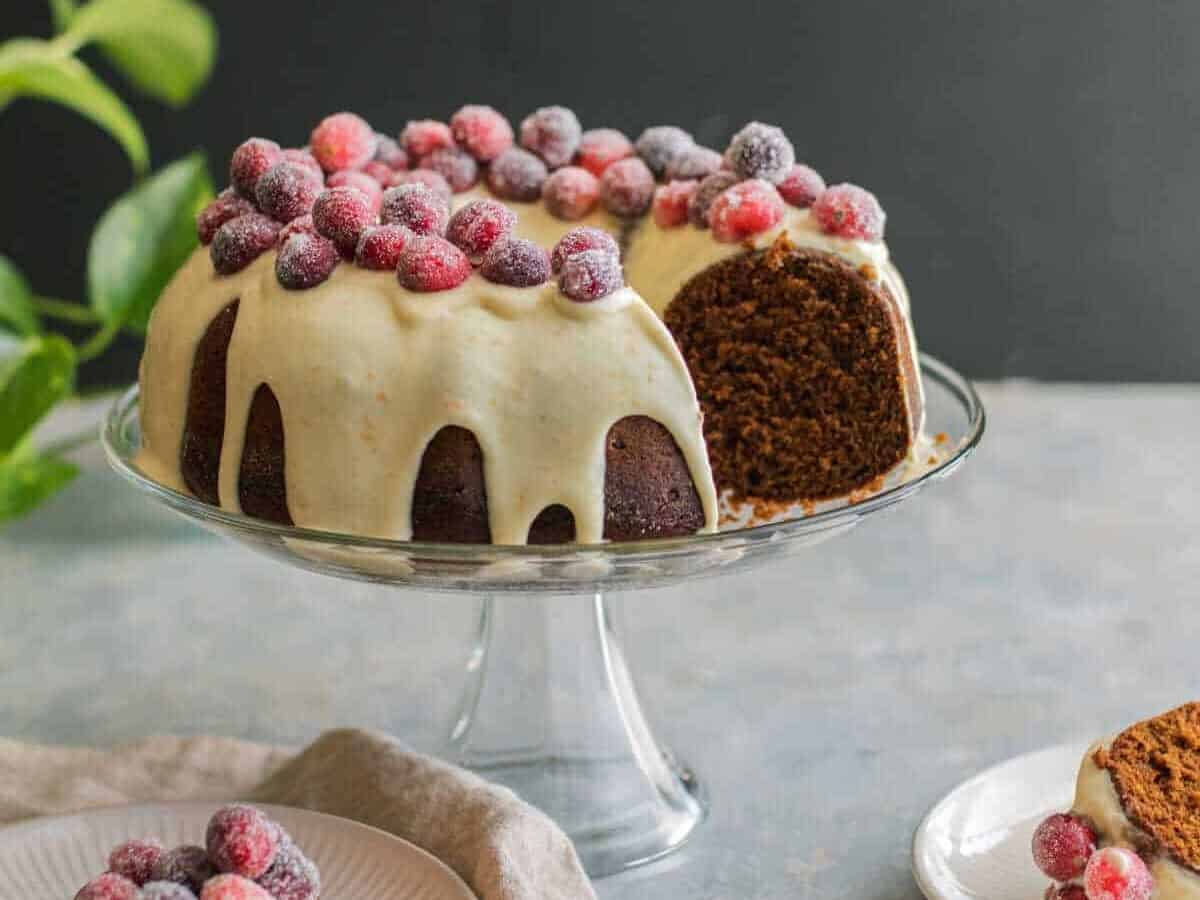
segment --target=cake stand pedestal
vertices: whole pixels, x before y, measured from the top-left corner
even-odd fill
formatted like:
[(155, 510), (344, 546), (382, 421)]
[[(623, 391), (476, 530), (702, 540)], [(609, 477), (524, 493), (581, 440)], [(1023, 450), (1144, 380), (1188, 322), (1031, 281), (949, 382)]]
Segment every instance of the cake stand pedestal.
[(953, 473), (976, 446), (984, 429), (984, 409), (969, 383), (946, 365), (924, 355), (921, 361), (928, 433), (938, 435), (930, 461), (909, 467), (869, 498), (765, 525), (673, 539), (589, 545), (529, 546), (461, 545), (394, 541), (275, 525), (213, 507), (154, 482), (136, 464), (141, 437), (136, 387), (118, 399), (104, 426), (103, 442), (113, 468), (155, 499), (212, 530), (286, 562), (329, 575), (423, 591), (465, 593), (484, 597), (476, 645), (468, 663), (468, 684), (443, 752), (446, 757), (512, 789), (552, 817), (570, 835), (589, 874), (597, 878), (648, 862), (679, 848), (707, 814), (704, 792), (694, 773), (656, 742), (620, 647), (605, 592), (645, 589), (750, 568), (825, 541)]
[(551, 595), (489, 596), (484, 601), (477, 648), (469, 663), (469, 680), (461, 710), (450, 735), (447, 757), (508, 788), (548, 813), (570, 835), (590, 875), (607, 875), (662, 856), (682, 843), (706, 814), (706, 803), (694, 775), (658, 745), (645, 716), (619, 644), (609, 604), (601, 594), (575, 596)]

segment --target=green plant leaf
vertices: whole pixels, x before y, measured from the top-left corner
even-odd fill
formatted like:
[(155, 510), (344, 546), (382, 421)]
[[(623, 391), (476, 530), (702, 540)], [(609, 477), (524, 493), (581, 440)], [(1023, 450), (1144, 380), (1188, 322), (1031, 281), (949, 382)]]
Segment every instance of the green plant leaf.
[(147, 144), (140, 126), (123, 102), (80, 61), (64, 54), (61, 48), (48, 42), (31, 39), (15, 39), (0, 45), (0, 106), (17, 97), (41, 98), (62, 104), (80, 113), (107, 131), (122, 145), (136, 171), (141, 172), (148, 168), (149, 160)]
[(72, 344), (57, 335), (28, 338), (16, 345), (15, 351), (0, 363), (0, 455), (10, 453), (51, 408), (72, 391), (77, 357)]
[(70, 37), (80, 45), (93, 41), (99, 42), (109, 59), (135, 87), (173, 107), (187, 102), (203, 84), (211, 73), (216, 53), (216, 30), (209, 12), (190, 0), (91, 0), (74, 14), (70, 23)]
[(30, 335), (38, 333), (40, 329), (38, 320), (32, 304), (32, 297), (28, 284), (22, 274), (8, 258), (0, 253), (0, 328), (7, 329), (21, 335)]
[(154, 303), (174, 273), (196, 247), (195, 215), (212, 196), (212, 187), (202, 153), (193, 153), (154, 174), (115, 202), (102, 217), (93, 233), (88, 253), (88, 282), (91, 305), (106, 322), (125, 325), (139, 332), (144, 330)]
[(41, 457), (29, 450), (22, 448), (5, 457), (0, 457), (0, 524), (25, 514), (55, 494), (75, 478), (79, 471), (75, 464), (53, 457)]
[(66, 30), (70, 24), (76, 9), (76, 3), (72, 0), (49, 0), (49, 4), (55, 29), (58, 33)]

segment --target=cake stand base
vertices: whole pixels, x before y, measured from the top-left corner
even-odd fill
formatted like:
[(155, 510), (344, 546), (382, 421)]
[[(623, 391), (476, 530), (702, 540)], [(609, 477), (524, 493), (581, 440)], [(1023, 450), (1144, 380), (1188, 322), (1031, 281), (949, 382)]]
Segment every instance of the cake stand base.
[(572, 839), (588, 874), (599, 878), (651, 861), (679, 847), (705, 817), (707, 808), (701, 786), (691, 771), (658, 744), (647, 722), (619, 645), (611, 610), (602, 595), (493, 594), (484, 601), (477, 644), (468, 664), (468, 682), (461, 711), (453, 726), (445, 755), (488, 779), (508, 787), (554, 819)]

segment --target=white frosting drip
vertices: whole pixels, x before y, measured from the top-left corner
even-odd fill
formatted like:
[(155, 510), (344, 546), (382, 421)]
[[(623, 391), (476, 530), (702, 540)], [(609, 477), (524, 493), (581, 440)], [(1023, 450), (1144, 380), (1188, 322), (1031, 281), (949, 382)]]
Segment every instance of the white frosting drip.
[[(1101, 846), (1116, 846), (1136, 850), (1134, 842), (1139, 830), (1125, 813), (1109, 772), (1097, 766), (1093, 758), (1096, 750), (1111, 745), (1110, 740), (1095, 743), (1085, 755), (1078, 773), (1075, 799), (1072, 812), (1090, 820), (1097, 830)], [(1175, 862), (1163, 853), (1149, 865), (1155, 884), (1153, 897), (1157, 900), (1198, 900), (1200, 896), (1200, 876)]]
[(142, 364), (143, 449), (138, 462), (155, 479), (183, 491), (179, 461), (193, 358), (198, 343), (214, 316), (235, 297), (241, 300), (228, 353), (225, 437), (220, 466), (219, 495), (222, 508), (239, 510), (237, 481), (252, 393), (266, 382), (280, 403), (285, 437), (285, 477), (289, 510), (296, 525), (404, 540), (411, 537), (411, 496), (425, 446), (443, 425), (457, 425), (473, 431), (482, 449), (493, 542), (524, 544), (530, 523), (544, 507), (560, 502), (573, 511), (579, 543), (603, 540), (605, 439), (610, 426), (627, 415), (646, 415), (670, 430), (690, 469), (711, 532), (717, 524), (717, 501), (701, 432), (699, 407), (683, 360), (664, 324), (629, 287), (593, 304), (575, 304), (560, 295), (554, 282), (526, 290), (494, 285), (475, 275), (454, 291), (410, 293), (392, 275), (341, 264), (323, 285), (301, 292), (286, 291), (275, 279), (273, 252), (231, 277), (217, 276), (203, 247), (178, 273), (155, 307)]

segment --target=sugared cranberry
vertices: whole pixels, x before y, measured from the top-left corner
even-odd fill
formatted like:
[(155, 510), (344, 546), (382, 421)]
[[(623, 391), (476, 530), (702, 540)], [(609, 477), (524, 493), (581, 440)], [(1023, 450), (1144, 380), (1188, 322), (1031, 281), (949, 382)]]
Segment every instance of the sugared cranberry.
[(822, 177), (814, 170), (806, 165), (796, 163), (786, 177), (777, 186), (779, 193), (787, 203), (795, 207), (804, 208), (810, 207), (821, 193), (826, 189), (826, 185)]
[(688, 220), (688, 206), (700, 183), (694, 180), (671, 181), (655, 190), (652, 210), (655, 222), (662, 228), (669, 228), (684, 225)]
[(283, 159), (283, 152), (276, 142), (261, 138), (250, 138), (236, 148), (231, 158), (229, 171), (231, 185), (244, 197), (253, 199), (255, 195), (255, 188), (260, 177), (269, 169)]
[(576, 166), (566, 166), (551, 173), (543, 185), (542, 198), (548, 210), (558, 218), (570, 221), (581, 219), (593, 210), (599, 202), (600, 188), (600, 181), (586, 169)]
[(324, 180), (326, 174), (308, 148), (289, 148), (282, 151), (282, 159), (302, 166), (312, 172), (317, 178)]
[(109, 872), (98, 876), (87, 883), (75, 896), (75, 900), (139, 900), (139, 890), (138, 885), (121, 875)]
[(780, 182), (789, 174), (795, 162), (794, 146), (780, 128), (757, 122), (751, 122), (735, 135), (730, 144), (726, 156), (734, 173), (744, 179), (762, 179), (773, 184)]
[(568, 257), (563, 265), (559, 279), (560, 291), (571, 299), (582, 302), (588, 302), (603, 298), (623, 286), (624, 280), (622, 269), (619, 259), (604, 250), (587, 250)]
[(759, 179), (739, 182), (722, 193), (714, 200), (710, 208), (708, 218), (714, 237), (721, 242), (735, 242), (769, 229), (778, 224), (784, 214), (784, 203), (772, 184)]
[(634, 146), (622, 132), (609, 128), (586, 130), (582, 135), (577, 153), (576, 164), (586, 169), (598, 178), (608, 166), (617, 161), (634, 155)]
[(616, 162), (606, 169), (601, 179), (601, 195), (605, 208), (615, 215), (625, 217), (636, 217), (646, 212), (652, 203), (655, 186), (654, 175), (641, 159), (635, 157)]
[(480, 271), (483, 277), (492, 282), (515, 287), (530, 287), (545, 283), (551, 276), (550, 258), (546, 250), (532, 241), (516, 238), (510, 238), (494, 245), (484, 258)]
[(276, 258), (275, 271), (278, 282), (288, 290), (302, 290), (314, 287), (327, 280), (340, 261), (341, 255), (334, 242), (318, 235), (294, 234), (281, 246)]
[(598, 250), (609, 254), (619, 260), (620, 256), (619, 246), (613, 236), (604, 230), (592, 227), (579, 227), (573, 229), (563, 236), (554, 247), (551, 256), (552, 270), (556, 275), (560, 272), (566, 260), (572, 256), (590, 250)]
[(196, 218), (197, 233), (201, 244), (208, 245), (212, 241), (217, 230), (226, 222), (241, 215), (258, 211), (251, 202), (237, 193), (234, 188), (226, 188), (199, 213)]
[(374, 159), (386, 165), (394, 171), (403, 171), (408, 169), (409, 165), (408, 155), (396, 140), (386, 135), (376, 133), (376, 150)]
[(369, 198), (357, 187), (341, 186), (327, 189), (318, 196), (312, 211), (313, 222), (318, 234), (332, 241), (344, 255), (352, 256), (362, 233), (366, 227), (375, 223), (376, 215)]
[(1087, 900), (1087, 896), (1083, 887), (1078, 884), (1050, 884), (1044, 893), (1044, 900)]
[(273, 900), (270, 893), (254, 881), (235, 874), (222, 874), (211, 879), (205, 883), (200, 894), (200, 900)]
[(423, 184), (411, 183), (388, 189), (384, 194), (380, 211), (381, 224), (399, 224), (420, 235), (444, 235), (450, 217), (449, 204)]
[(480, 162), (490, 162), (514, 143), (514, 132), (508, 120), (494, 108), (484, 105), (464, 105), (450, 119), (451, 132), (458, 144)]
[(206, 880), (215, 874), (215, 870), (207, 855), (206, 850), (202, 847), (191, 845), (183, 845), (167, 851), (160, 859), (154, 868), (151, 880), (155, 882), (163, 881), (179, 884), (187, 887), (194, 893), (198, 893)]
[(828, 188), (820, 194), (812, 204), (812, 214), (824, 232), (843, 238), (879, 241), (883, 238), (886, 216), (875, 195), (862, 188), (851, 184), (838, 184)]
[(434, 151), (419, 161), (418, 168), (434, 171), (442, 175), (455, 193), (470, 189), (478, 180), (479, 171), (477, 162), (470, 154), (456, 148), (443, 148)]
[(449, 221), (446, 234), (447, 239), (460, 248), (474, 263), (478, 263), (495, 243), (507, 237), (516, 225), (517, 217), (510, 209), (492, 200), (483, 199), (470, 202), (453, 214)]
[[(257, 808), (242, 804), (233, 804), (217, 810), (209, 821), (206, 832), (206, 842), (208, 855), (214, 866), (223, 873), (230, 873), (252, 879), (261, 875), (270, 867), (278, 848), (280, 833), (277, 826)], [(289, 239), (289, 243), (305, 240), (306, 236), (296, 235)], [(334, 251), (333, 256), (336, 262), (337, 255)]]
[(513, 147), (500, 154), (489, 166), (486, 175), (487, 185), (494, 194), (502, 199), (518, 202), (532, 202), (540, 197), (543, 184), (548, 176), (547, 168), (540, 158), (525, 150)]
[(149, 883), (143, 886), (140, 896), (140, 900), (197, 900), (196, 894), (184, 885), (163, 881)]
[(727, 189), (738, 183), (739, 178), (731, 172), (720, 171), (701, 180), (697, 189), (690, 200), (688, 210), (688, 219), (694, 225), (700, 228), (709, 228), (708, 214), (714, 200)]
[(1089, 858), (1096, 849), (1097, 839), (1095, 832), (1086, 821), (1068, 814), (1053, 814), (1040, 823), (1032, 838), (1032, 852), (1035, 863), (1042, 872), (1056, 881), (1068, 881), (1082, 874)]
[(422, 158), (438, 149), (454, 147), (454, 138), (448, 125), (439, 121), (426, 119), (408, 121), (400, 135), (400, 143), (410, 160)]
[(1095, 852), (1088, 861), (1084, 874), (1084, 887), (1088, 900), (1149, 900), (1154, 890), (1154, 880), (1147, 866), (1137, 854), (1128, 849), (1116, 847), (1106, 847)]
[(376, 148), (375, 132), (365, 120), (353, 113), (339, 112), (324, 118), (313, 131), (310, 138), (310, 151), (327, 173), (345, 169), (357, 169), (373, 158)]
[[(354, 188), (366, 196), (373, 211), (377, 214), (382, 200), (383, 189), (378, 181), (364, 171), (344, 170), (330, 175), (326, 181), (327, 188)], [(389, 185), (391, 179), (389, 169)]]
[(377, 160), (372, 160), (363, 165), (360, 173), (368, 176), (374, 180), (379, 186), (390, 186), (395, 173), (391, 167)]
[(657, 178), (664, 175), (667, 167), (676, 155), (695, 144), (692, 135), (682, 129), (674, 126), (665, 125), (650, 127), (644, 130), (635, 143), (635, 147), (638, 154)]
[(218, 229), (210, 246), (210, 257), (218, 274), (228, 275), (242, 270), (263, 253), (271, 249), (276, 243), (280, 227), (277, 222), (259, 213), (249, 213), (226, 222)]
[(283, 161), (266, 171), (259, 180), (256, 189), (256, 200), (260, 211), (283, 224), (310, 211), (317, 196), (323, 188), (322, 182), (300, 164)]
[(673, 157), (666, 167), (664, 175), (667, 181), (701, 179), (721, 170), (722, 156), (715, 150), (697, 145), (692, 145), (683, 149)]
[(419, 184), (429, 189), (449, 207), (452, 201), (453, 192), (445, 177), (439, 173), (429, 169), (418, 169), (410, 171), (396, 173), (391, 182), (391, 187), (398, 187), (410, 184)]
[(397, 275), (401, 284), (410, 290), (420, 292), (433, 292), (451, 289), (463, 283), (470, 275), (472, 270), (471, 263), (464, 253), (444, 238), (432, 235), (412, 238), (401, 254), (397, 268)]
[(165, 852), (165, 848), (156, 840), (131, 840), (115, 847), (109, 855), (108, 864), (109, 871), (121, 875), (140, 886), (151, 880), (154, 868)]
[(289, 838), (283, 841), (271, 867), (258, 881), (259, 885), (265, 889), (275, 900), (316, 900), (320, 893), (320, 880), (317, 868)]
[(540, 108), (525, 118), (520, 125), (520, 144), (537, 155), (552, 169), (565, 165), (571, 161), (579, 145), (582, 134), (582, 127), (574, 112), (563, 106), (550, 106)]
[(402, 251), (412, 236), (412, 232), (400, 225), (381, 225), (368, 227), (361, 236), (355, 252), (355, 259), (358, 265), (367, 269), (382, 271), (395, 269)]

